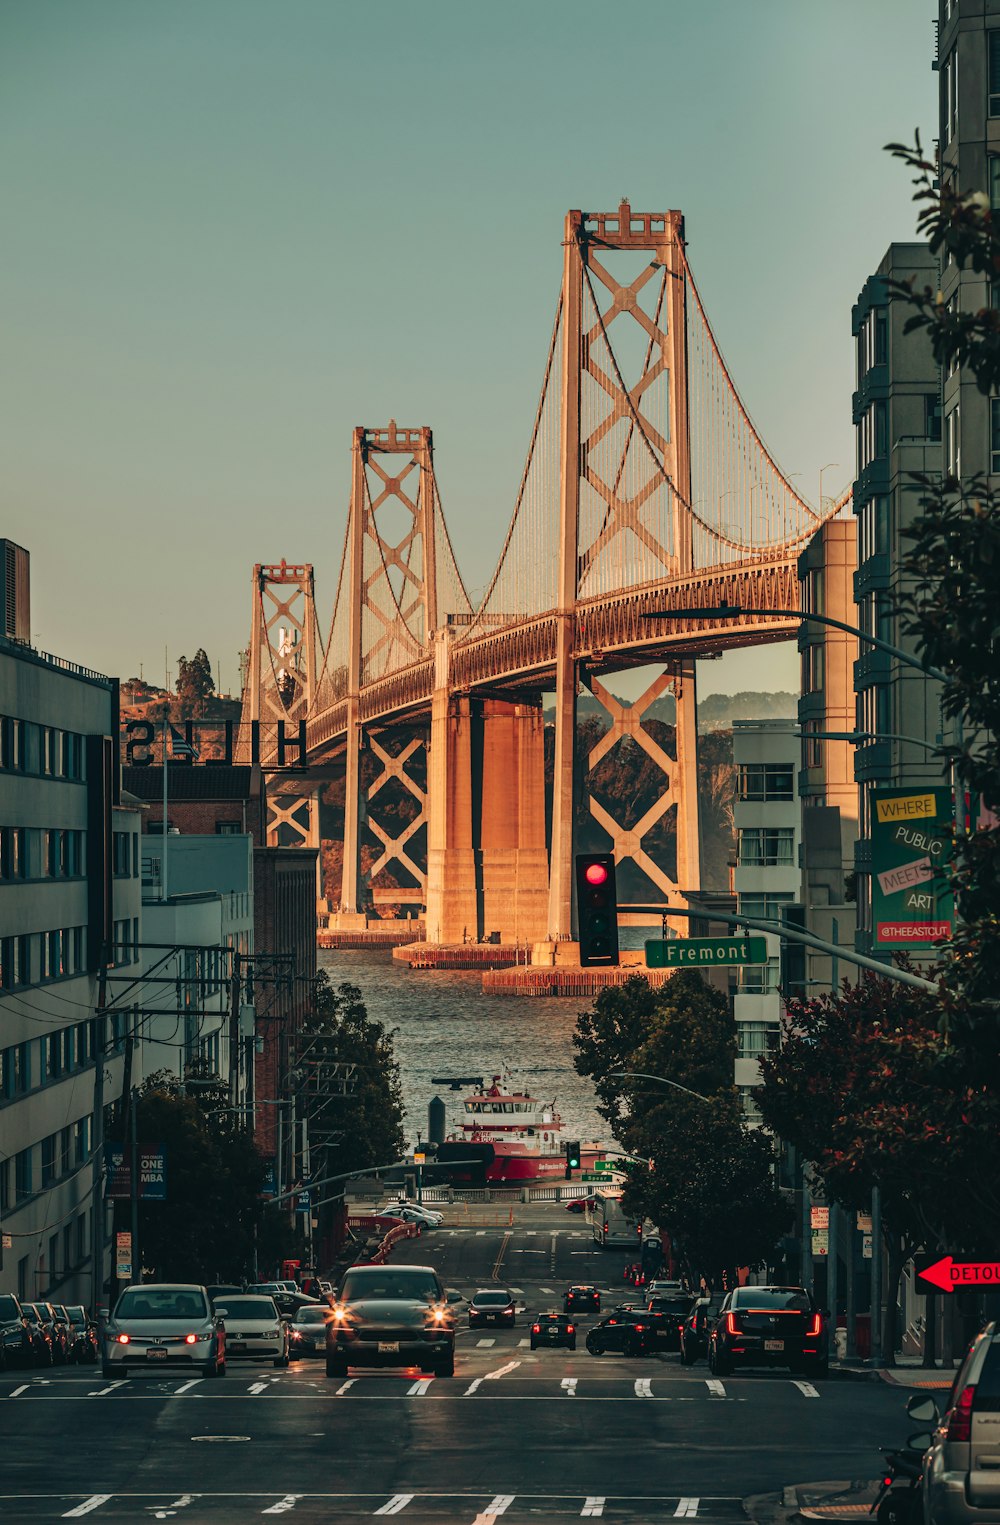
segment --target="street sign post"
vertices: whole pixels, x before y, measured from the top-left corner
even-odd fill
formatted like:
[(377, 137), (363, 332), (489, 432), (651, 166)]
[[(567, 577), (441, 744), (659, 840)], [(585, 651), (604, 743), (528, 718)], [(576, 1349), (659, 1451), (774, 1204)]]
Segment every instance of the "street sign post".
[(929, 947), (953, 935), (954, 905), (948, 870), (954, 816), (951, 791), (946, 788), (902, 788), (873, 790), (872, 801), (871, 842), (872, 925), (876, 948)]
[(915, 1273), (914, 1290), (923, 1295), (932, 1296), (940, 1292), (948, 1294), (985, 1289), (1000, 1290), (1000, 1256), (969, 1256), (958, 1259), (945, 1255), (916, 1257), (914, 1263)]
[(737, 936), (729, 938), (713, 939), (706, 938), (690, 939), (677, 938), (645, 941), (646, 967), (654, 968), (699, 966), (698, 967), (767, 964), (766, 939), (762, 936)]

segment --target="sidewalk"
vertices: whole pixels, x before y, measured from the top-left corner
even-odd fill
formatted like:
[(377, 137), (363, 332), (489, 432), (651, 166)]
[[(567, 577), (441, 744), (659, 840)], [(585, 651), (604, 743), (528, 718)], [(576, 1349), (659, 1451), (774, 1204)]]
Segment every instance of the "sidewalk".
[(859, 1360), (834, 1360), (830, 1362), (830, 1375), (841, 1380), (866, 1381), (879, 1380), (906, 1389), (926, 1389), (946, 1391), (951, 1387), (955, 1368), (929, 1368), (910, 1363), (904, 1358), (894, 1367), (872, 1367)]

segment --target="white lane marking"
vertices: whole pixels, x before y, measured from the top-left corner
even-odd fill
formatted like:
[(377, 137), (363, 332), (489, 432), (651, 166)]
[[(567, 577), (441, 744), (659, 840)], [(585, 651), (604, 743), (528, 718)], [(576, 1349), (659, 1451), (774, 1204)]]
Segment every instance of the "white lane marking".
[(493, 1371), (486, 1374), (485, 1380), (496, 1380), (511, 1371), (519, 1367), (522, 1363), (518, 1360), (512, 1360), (505, 1365)]
[(415, 1495), (405, 1494), (395, 1494), (384, 1505), (374, 1511), (374, 1515), (392, 1515), (400, 1513), (412, 1500)]
[(179, 1388), (175, 1390), (174, 1396), (185, 1393), (201, 1382), (201, 1377), (189, 1380), (182, 1384)]
[(524, 1289), (520, 1287), (511, 1286), (509, 1289), (512, 1294), (519, 1295), (524, 1295)]
[(100, 1507), (111, 1499), (113, 1495), (95, 1494), (77, 1506), (63, 1514), (62, 1518), (76, 1518), (85, 1516)]
[(116, 1389), (126, 1385), (129, 1379), (126, 1378), (113, 1381), (105, 1387), (99, 1390), (95, 1390), (89, 1393), (88, 1396), (103, 1396), (109, 1394)]
[(485, 1236), (487, 1230), (480, 1230), (475, 1232), (475, 1236), (480, 1237)]
[(796, 1381), (792, 1384), (807, 1398), (819, 1398), (820, 1394), (817, 1388), (811, 1383), (802, 1381)]
[(581, 1517), (598, 1517), (603, 1515), (605, 1500), (604, 1496), (592, 1496), (586, 1498), (584, 1505), (581, 1511)]
[(634, 1389), (636, 1396), (650, 1398), (653, 1396), (651, 1385), (651, 1379), (647, 1378), (640, 1378), (635, 1380)]
[(496, 1342), (495, 1338), (482, 1338), (477, 1341), (477, 1346), (480, 1347), (485, 1348), (494, 1346)]
[(414, 1382), (411, 1387), (407, 1389), (407, 1396), (422, 1396), (426, 1394), (431, 1386), (433, 1378), (422, 1378)]
[(198, 1495), (188, 1494), (183, 1494), (168, 1504), (154, 1510), (153, 1515), (154, 1519), (166, 1519), (172, 1517), (179, 1508), (183, 1508), (194, 1502)]
[(533, 1230), (525, 1231), (527, 1237), (534, 1237), (537, 1235), (537, 1231)]
[(346, 1393), (354, 1384), (357, 1379), (347, 1379), (336, 1391), (335, 1396), (340, 1396)]
[(491, 1502), (484, 1513), (487, 1519), (490, 1520), (496, 1516), (504, 1513), (507, 1509), (514, 1501), (515, 1496), (497, 1495)]
[[(530, 1338), (523, 1338), (518, 1341), (519, 1348), (530, 1348)], [(14, 1397), (14, 1394), (10, 1395)]]
[(675, 1517), (693, 1518), (697, 1515), (700, 1502), (700, 1497), (683, 1497), (679, 1499), (677, 1507), (674, 1512)]
[(11, 1398), (15, 1398), (28, 1389), (29, 1384), (22, 1384), (11, 1392), (8, 1396)]
[(288, 1494), (271, 1506), (260, 1512), (265, 1515), (275, 1515), (287, 1512), (294, 1508), (301, 1495)]
[(553, 1295), (554, 1289), (542, 1285), (539, 1289), (542, 1294), (549, 1295)]
[(250, 1385), (247, 1392), (257, 1395), (267, 1390), (268, 1385), (267, 1381), (259, 1381)]
[(706, 1385), (710, 1396), (714, 1398), (726, 1398), (726, 1390), (722, 1381), (718, 1379), (706, 1379)]
[(484, 1379), (481, 1377), (472, 1380), (470, 1385), (462, 1396), (468, 1396), (475, 1393)]
[(567, 1396), (572, 1397), (576, 1397), (577, 1378), (563, 1378), (560, 1386), (566, 1391)]

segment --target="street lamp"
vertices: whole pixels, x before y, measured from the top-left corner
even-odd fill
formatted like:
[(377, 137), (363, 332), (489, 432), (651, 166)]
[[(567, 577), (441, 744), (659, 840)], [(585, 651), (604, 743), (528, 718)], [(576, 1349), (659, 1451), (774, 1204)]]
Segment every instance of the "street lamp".
[(823, 480), (823, 476), (826, 471), (839, 465), (839, 463), (828, 463), (820, 469), (819, 476), (819, 510), (822, 515), (823, 508), (823, 495), (822, 490)]
[(609, 1078), (642, 1078), (654, 1081), (676, 1089), (707, 1103), (711, 1103), (713, 1099), (703, 1095), (666, 1077), (644, 1072), (618, 1071), (620, 1072), (609, 1072)]

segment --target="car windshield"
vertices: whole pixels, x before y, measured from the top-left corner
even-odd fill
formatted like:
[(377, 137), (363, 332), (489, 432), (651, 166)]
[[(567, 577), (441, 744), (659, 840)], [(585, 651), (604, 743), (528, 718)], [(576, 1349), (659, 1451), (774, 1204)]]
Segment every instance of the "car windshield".
[(331, 1309), (318, 1307), (303, 1307), (296, 1317), (296, 1323), (304, 1325), (323, 1325), (331, 1316)]
[(505, 1292), (478, 1292), (473, 1299), (473, 1305), (478, 1306), (506, 1306), (510, 1300), (509, 1294)]
[(277, 1318), (277, 1310), (271, 1297), (248, 1297), (222, 1298), (217, 1301), (216, 1308), (220, 1315), (234, 1319), (253, 1320), (275, 1322)]
[(116, 1320), (206, 1320), (209, 1316), (209, 1309), (203, 1293), (196, 1289), (182, 1289), (178, 1288), (160, 1289), (145, 1288), (125, 1291), (116, 1306), (114, 1316)]
[(537, 1317), (539, 1321), (558, 1322), (566, 1322), (566, 1316), (559, 1312), (555, 1311), (541, 1312)]
[(0, 1297), (0, 1319), (5, 1321), (18, 1319), (18, 1309), (17, 1304), (13, 1296), (9, 1295), (4, 1295)]
[(32, 1303), (23, 1303), (22, 1307), (27, 1316), (37, 1322), (44, 1320), (45, 1315), (38, 1306)]
[(577, 1285), (570, 1288), (570, 1293), (582, 1293), (587, 1294), (591, 1293), (596, 1289), (592, 1286), (586, 1285)]
[(733, 1293), (733, 1306), (749, 1309), (797, 1311), (808, 1312), (811, 1307), (811, 1302), (808, 1294), (802, 1288), (781, 1288), (775, 1287), (763, 1288), (745, 1287)]
[(70, 1306), (67, 1311), (69, 1320), (74, 1326), (84, 1326), (87, 1321), (85, 1309), (81, 1306)]
[(380, 1268), (374, 1272), (367, 1270), (348, 1273), (345, 1278), (341, 1296), (346, 1301), (369, 1299), (422, 1301), (439, 1298), (440, 1292), (434, 1273), (428, 1271)]

